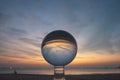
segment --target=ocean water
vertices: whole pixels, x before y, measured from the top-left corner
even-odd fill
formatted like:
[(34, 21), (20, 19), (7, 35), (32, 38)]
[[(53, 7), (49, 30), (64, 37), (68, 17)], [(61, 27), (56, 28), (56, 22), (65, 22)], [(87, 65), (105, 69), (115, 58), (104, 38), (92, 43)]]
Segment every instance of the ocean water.
[[(65, 69), (65, 74), (68, 75), (76, 75), (89, 74), (102, 74), (115, 73), (120, 73), (120, 69)], [(48, 70), (50, 69), (20, 69), (16, 70), (18, 74), (42, 74), (49, 75), (53, 75), (54, 73), (52, 69)], [(12, 73), (15, 71), (13, 70), (0, 70), (0, 74), (7, 73)]]

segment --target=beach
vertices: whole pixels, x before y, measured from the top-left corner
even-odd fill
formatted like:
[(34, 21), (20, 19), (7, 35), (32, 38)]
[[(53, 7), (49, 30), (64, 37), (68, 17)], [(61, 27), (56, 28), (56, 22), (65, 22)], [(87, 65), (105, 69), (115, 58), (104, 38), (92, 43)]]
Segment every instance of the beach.
[[(65, 76), (66, 80), (120, 80), (120, 74), (88, 74), (84, 75), (67, 75)], [(0, 74), (0, 80), (52, 80), (53, 79), (53, 75), (44, 75), (30, 74)]]

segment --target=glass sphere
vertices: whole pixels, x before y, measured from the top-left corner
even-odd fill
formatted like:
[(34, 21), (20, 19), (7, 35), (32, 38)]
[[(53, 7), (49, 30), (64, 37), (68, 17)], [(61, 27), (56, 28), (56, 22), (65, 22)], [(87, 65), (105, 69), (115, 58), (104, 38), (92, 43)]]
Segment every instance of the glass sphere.
[(77, 45), (75, 40), (73, 36), (69, 33), (65, 31), (61, 30), (58, 30), (54, 31), (48, 34), (44, 39), (42, 43), (41, 50), (42, 50), (42, 54), (46, 61), (51, 64), (55, 66), (64, 66), (68, 64), (73, 60), (76, 55), (77, 49)]

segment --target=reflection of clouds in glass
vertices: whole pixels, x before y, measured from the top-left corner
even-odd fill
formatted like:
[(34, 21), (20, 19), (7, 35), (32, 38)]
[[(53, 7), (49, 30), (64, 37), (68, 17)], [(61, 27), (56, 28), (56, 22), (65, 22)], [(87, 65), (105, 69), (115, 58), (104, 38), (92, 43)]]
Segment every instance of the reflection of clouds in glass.
[[(48, 47), (51, 46), (49, 47), (53, 46), (51, 47), (57, 47), (59, 49), (65, 49), (70, 50), (69, 47), (71, 47), (76, 46), (74, 44), (68, 41), (64, 40), (58, 40), (60, 39), (56, 40), (49, 41), (46, 43)], [(52, 45), (52, 43), (53, 43), (53, 44)]]
[(51, 41), (51, 43), (49, 42), (44, 46), (43, 47), (43, 55), (47, 61), (53, 65), (62, 66), (60, 65), (65, 65), (72, 61), (76, 54), (76, 46), (70, 42), (66, 41), (62, 41), (64, 40), (60, 41), (54, 41), (56, 42)]

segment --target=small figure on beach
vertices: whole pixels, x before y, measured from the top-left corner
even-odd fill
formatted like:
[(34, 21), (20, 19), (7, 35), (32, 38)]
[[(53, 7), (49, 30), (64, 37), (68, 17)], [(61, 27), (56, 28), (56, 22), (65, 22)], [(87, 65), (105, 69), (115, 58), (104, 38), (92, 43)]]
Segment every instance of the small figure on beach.
[(16, 76), (17, 72), (16, 69), (14, 69), (14, 73)]

